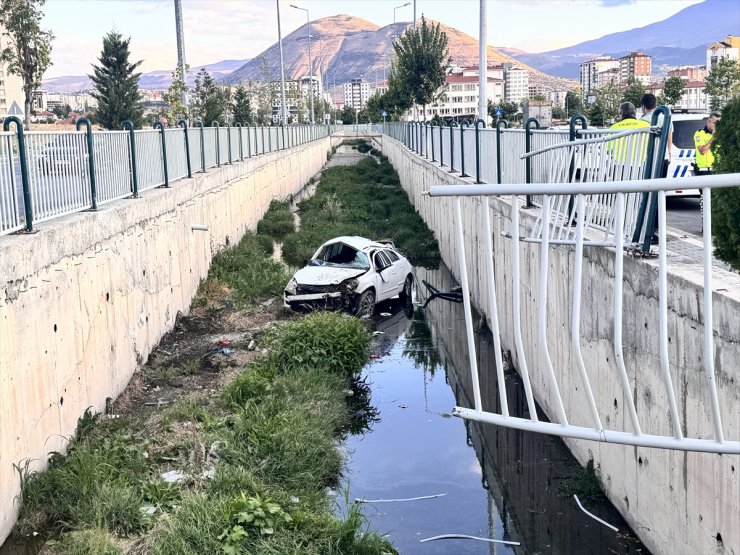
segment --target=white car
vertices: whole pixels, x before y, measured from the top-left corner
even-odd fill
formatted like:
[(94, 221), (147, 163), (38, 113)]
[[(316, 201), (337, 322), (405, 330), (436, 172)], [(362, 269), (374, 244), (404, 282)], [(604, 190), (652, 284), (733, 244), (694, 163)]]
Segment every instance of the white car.
[(368, 317), (373, 314), (376, 303), (397, 296), (404, 300), (410, 298), (413, 282), (413, 266), (390, 242), (377, 242), (357, 236), (346, 236), (333, 239), (323, 244), (308, 262), (307, 266), (297, 271), (286, 287), (284, 293), (284, 303), (294, 309), (305, 308), (342, 308), (362, 317)]
[[(694, 114), (676, 114), (672, 115), (671, 121), (674, 127), (670, 157), (670, 161), (667, 171), (667, 178), (680, 178), (694, 175), (693, 164), (695, 160), (695, 154), (694, 133), (705, 126), (709, 115), (700, 113)], [(700, 192), (698, 188), (692, 188), (665, 192), (667, 196), (700, 197)]]

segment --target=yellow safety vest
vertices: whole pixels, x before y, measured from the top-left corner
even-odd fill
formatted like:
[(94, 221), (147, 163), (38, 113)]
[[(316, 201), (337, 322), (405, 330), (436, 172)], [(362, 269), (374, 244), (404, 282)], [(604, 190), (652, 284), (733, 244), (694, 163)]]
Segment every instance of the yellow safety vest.
[[(647, 148), (647, 140), (639, 135), (636, 135), (632, 140), (632, 149), (629, 149), (629, 145), (630, 137), (626, 137), (613, 141), (607, 142), (607, 149), (612, 155), (615, 161), (622, 163), (635, 161), (641, 163), (644, 161)], [(638, 128), (650, 128), (649, 122), (632, 118), (626, 118), (610, 126), (610, 130), (621, 131)], [(634, 149), (641, 143), (642, 145), (641, 152), (638, 160), (634, 158)]]
[(700, 154), (699, 147), (707, 144), (712, 137), (712, 134), (702, 129), (695, 132), (694, 137), (694, 141), (696, 149), (695, 156), (695, 162), (698, 168), (705, 169), (710, 169), (713, 167), (714, 157), (710, 147), (705, 154)]

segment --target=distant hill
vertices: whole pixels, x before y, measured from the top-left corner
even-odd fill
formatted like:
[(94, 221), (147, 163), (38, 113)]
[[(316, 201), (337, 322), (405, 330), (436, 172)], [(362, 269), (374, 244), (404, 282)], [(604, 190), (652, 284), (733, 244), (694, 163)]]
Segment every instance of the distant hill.
[(730, 35), (740, 35), (740, 3), (736, 0), (706, 0), (700, 4), (692, 5), (662, 21), (626, 31), (611, 34), (569, 47), (541, 53), (514, 54), (518, 60), (550, 74), (568, 78), (579, 78), (579, 64), (600, 54), (609, 54), (615, 57), (622, 56), (632, 51), (641, 50), (653, 56), (653, 66), (665, 65), (701, 64), (705, 62), (706, 45)]
[[(42, 80), (44, 91), (55, 93), (72, 92), (94, 88), (92, 82), (85, 74), (81, 76), (64, 76)], [(187, 80), (190, 87), (194, 86), (195, 76), (199, 70), (203, 67), (216, 79), (221, 80), (250, 60), (225, 60), (203, 66), (197, 66), (190, 69)], [(156, 70), (151, 72), (143, 73), (139, 82), (139, 86), (144, 89), (161, 90), (167, 89), (171, 82), (172, 70)]]
[[(400, 35), (411, 23), (401, 22), (383, 27), (357, 17), (342, 14), (311, 21), (312, 52), (315, 71), (321, 73), (325, 86), (330, 87), (348, 82), (354, 78), (361, 78), (370, 82), (381, 81), (389, 71), (394, 35)], [(225, 78), (228, 83), (278, 80), (280, 75), (279, 64), (279, 48), (276, 42), (271, 46)], [(309, 73), (306, 24), (283, 38), (283, 49), (286, 78), (294, 79)], [(447, 34), (449, 41), (449, 50), (454, 63), (458, 65), (478, 65), (478, 40), (452, 27), (440, 23), (440, 29)], [(543, 84), (558, 89), (572, 88), (576, 84), (571, 81), (549, 75), (527, 66), (489, 45), (488, 50), (488, 61), (492, 64), (508, 62), (521, 66), (530, 71), (530, 82)]]

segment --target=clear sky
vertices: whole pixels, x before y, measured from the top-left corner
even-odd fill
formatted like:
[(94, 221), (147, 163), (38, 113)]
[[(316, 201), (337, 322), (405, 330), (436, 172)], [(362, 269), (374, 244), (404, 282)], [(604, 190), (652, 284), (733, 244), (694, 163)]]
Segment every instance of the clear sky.
[[(143, 59), (142, 71), (172, 70), (176, 64), (174, 0), (46, 0), (44, 25), (56, 35), (52, 56), (53, 65), (47, 72), (46, 77), (88, 74), (101, 49), (103, 35), (113, 28), (130, 38), (134, 60)], [(528, 52), (546, 51), (575, 44), (610, 33), (643, 26), (666, 18), (699, 0), (488, 0), (488, 44), (515, 47)], [(253, 58), (277, 40), (276, 0), (182, 0), (186, 46), (186, 60), (192, 67), (227, 59)], [(382, 26), (393, 23), (394, 9), (409, 0), (280, 0), (282, 33), (286, 35), (306, 22), (306, 13), (289, 7), (291, 3), (309, 9), (311, 20), (342, 13), (363, 18)], [(425, 16), (455, 27), (477, 38), (479, 0), (416, 0), (418, 17)], [(395, 10), (399, 21), (412, 21), (413, 5)]]

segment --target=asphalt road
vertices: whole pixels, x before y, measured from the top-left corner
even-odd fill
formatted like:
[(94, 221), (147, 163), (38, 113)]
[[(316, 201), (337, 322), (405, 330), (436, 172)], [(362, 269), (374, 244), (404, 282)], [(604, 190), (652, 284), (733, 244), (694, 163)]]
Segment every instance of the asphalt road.
[(667, 225), (685, 232), (699, 236), (702, 236), (702, 217), (700, 209), (700, 198), (693, 198), (669, 197), (666, 199), (667, 217)]

